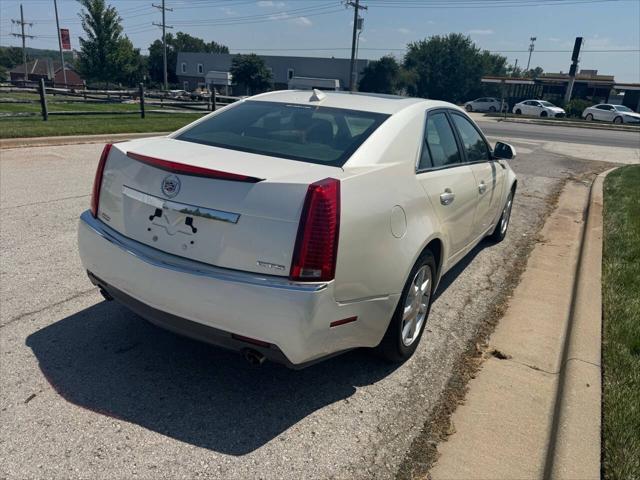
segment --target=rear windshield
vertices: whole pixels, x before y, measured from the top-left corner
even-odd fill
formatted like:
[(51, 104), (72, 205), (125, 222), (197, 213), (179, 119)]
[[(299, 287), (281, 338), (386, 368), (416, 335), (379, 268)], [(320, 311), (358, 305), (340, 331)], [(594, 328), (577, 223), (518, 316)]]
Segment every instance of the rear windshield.
[(180, 140), (277, 157), (341, 167), (353, 153), (389, 115), (377, 113), (303, 105), (256, 101), (244, 101), (192, 127), (176, 138)]

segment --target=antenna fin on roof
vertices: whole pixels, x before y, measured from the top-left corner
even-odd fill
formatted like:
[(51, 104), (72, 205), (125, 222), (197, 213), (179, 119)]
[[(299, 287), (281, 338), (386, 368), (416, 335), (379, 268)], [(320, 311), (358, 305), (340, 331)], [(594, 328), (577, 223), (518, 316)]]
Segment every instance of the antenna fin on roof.
[(326, 98), (326, 94), (321, 91), (321, 90), (313, 88), (313, 93), (309, 100), (310, 101), (312, 102), (317, 101), (321, 101), (325, 99)]

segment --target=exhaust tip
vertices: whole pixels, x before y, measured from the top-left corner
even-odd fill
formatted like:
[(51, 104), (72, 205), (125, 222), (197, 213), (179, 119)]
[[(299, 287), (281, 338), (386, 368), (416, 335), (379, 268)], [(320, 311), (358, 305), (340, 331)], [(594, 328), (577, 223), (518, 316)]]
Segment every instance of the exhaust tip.
[(246, 348), (242, 352), (243, 357), (252, 367), (259, 367), (265, 362), (266, 358), (263, 354), (253, 349)]

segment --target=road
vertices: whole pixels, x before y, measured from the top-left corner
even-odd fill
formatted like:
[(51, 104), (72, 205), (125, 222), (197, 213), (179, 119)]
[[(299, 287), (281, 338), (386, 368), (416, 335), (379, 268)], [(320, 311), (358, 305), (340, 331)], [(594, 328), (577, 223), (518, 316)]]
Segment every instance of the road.
[(569, 177), (585, 178), (612, 166), (608, 163), (579, 160), (552, 153), (533, 143), (515, 144), (521, 154), (512, 164), (520, 178), (509, 234), (501, 245), (481, 244), (442, 280), (423, 339), (414, 357), (402, 366), (390, 366), (359, 350), (297, 372), (270, 363), (254, 370), (233, 354), (159, 330), (114, 302), (105, 302), (82, 271), (77, 252), (76, 231), (79, 214), (88, 207), (92, 179), (101, 145), (83, 145), (16, 149), (0, 151), (0, 459), (0, 478), (219, 478), (224, 479), (269, 478), (394, 478), (413, 442), (426, 432), (425, 427), (463, 353), (491, 323), (510, 290), (559, 189)]
[(590, 128), (579, 128), (508, 122), (499, 122), (495, 120), (485, 120), (475, 117), (477, 122), (486, 135), (496, 137), (527, 139), (548, 142), (561, 142), (600, 146), (605, 146), (636, 149), (640, 148), (640, 128), (637, 132), (623, 131), (618, 131)]

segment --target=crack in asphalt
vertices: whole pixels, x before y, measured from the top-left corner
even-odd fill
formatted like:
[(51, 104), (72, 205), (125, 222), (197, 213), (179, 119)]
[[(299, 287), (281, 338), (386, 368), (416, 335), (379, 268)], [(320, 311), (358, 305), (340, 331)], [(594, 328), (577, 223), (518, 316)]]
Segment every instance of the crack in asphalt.
[(88, 197), (92, 194), (85, 194), (83, 195), (72, 196), (42, 201), (29, 203), (25, 204), (6, 207), (0, 208), (0, 211), (10, 210), (12, 209), (25, 207), (29, 206), (45, 204), (68, 200), (72, 199), (76, 199)]
[(92, 292), (96, 291), (96, 287), (92, 287), (92, 288), (78, 292), (75, 294), (65, 299), (45, 306), (41, 308), (36, 310), (23, 313), (17, 316), (10, 319), (6, 322), (4, 324), (0, 324), (0, 329), (1, 329), (26, 317), (40, 313), (41, 313), (51, 308), (58, 306)]

